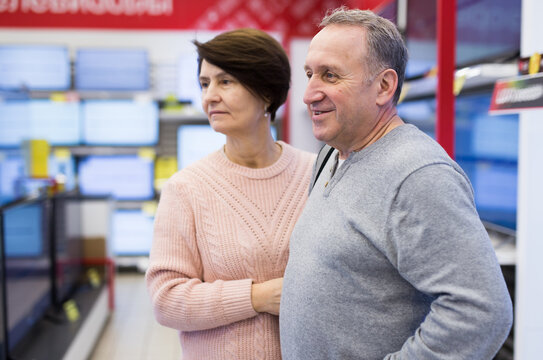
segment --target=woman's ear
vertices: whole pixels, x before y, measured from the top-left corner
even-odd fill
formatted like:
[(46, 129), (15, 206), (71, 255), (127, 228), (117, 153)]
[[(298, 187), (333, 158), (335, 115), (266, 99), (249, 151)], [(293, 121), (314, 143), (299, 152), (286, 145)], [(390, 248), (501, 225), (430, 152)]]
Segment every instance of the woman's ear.
[(398, 85), (398, 76), (395, 70), (391, 69), (385, 69), (382, 73), (378, 75), (378, 93), (376, 99), (376, 104), (382, 106), (391, 101), (395, 93), (396, 89)]

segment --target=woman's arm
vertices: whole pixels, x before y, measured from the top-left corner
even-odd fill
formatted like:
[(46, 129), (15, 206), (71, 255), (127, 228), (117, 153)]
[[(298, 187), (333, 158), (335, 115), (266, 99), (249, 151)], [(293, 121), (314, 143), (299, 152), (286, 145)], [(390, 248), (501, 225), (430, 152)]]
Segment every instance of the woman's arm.
[(162, 325), (184, 331), (204, 330), (226, 325), (258, 315), (252, 305), (252, 295), (253, 283), (252, 279), (207, 282), (203, 281), (203, 266), (196, 239), (195, 215), (189, 201), (190, 197), (189, 191), (172, 178), (163, 189), (155, 218), (153, 242), (150, 255), (150, 264), (146, 274), (147, 284), (157, 321)]

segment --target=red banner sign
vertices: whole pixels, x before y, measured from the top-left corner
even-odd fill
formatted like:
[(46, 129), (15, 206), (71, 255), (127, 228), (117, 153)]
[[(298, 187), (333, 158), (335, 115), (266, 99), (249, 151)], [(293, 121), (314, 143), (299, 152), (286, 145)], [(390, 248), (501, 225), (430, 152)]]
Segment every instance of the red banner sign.
[(328, 9), (345, 4), (349, 5), (350, 1), (330, 0), (270, 0), (203, 0), (193, 1), (171, 0), (0, 0), (0, 27), (82, 28), (103, 29), (161, 29), (165, 30), (188, 29), (224, 30), (242, 27), (254, 27), (282, 33), (287, 36), (313, 36), (317, 29), (316, 25)]

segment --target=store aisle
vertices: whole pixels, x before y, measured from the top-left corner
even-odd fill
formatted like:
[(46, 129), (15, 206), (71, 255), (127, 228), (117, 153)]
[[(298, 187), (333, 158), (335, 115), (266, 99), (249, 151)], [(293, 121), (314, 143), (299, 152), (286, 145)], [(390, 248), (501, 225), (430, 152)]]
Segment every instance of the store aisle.
[(89, 360), (181, 360), (181, 352), (176, 331), (162, 326), (157, 323), (153, 316), (150, 302), (145, 285), (143, 274), (131, 273), (117, 273), (115, 281), (115, 307)]

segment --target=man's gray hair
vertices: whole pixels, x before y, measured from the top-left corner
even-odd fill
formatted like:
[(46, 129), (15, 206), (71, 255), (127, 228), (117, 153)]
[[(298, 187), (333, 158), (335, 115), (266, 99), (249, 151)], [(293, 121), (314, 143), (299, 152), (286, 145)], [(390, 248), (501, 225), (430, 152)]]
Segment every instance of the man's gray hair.
[(359, 26), (366, 29), (367, 46), (367, 54), (365, 59), (361, 59), (366, 65), (368, 73), (367, 79), (369, 80), (375, 76), (380, 72), (388, 68), (395, 70), (398, 76), (398, 87), (394, 95), (393, 102), (397, 104), (401, 91), (405, 75), (405, 70), (408, 57), (408, 52), (406, 46), (400, 33), (394, 24), (390, 21), (368, 10), (350, 9), (343, 6), (336, 9), (328, 11), (326, 15), (322, 20), (318, 27), (324, 27), (334, 24), (339, 24)]

